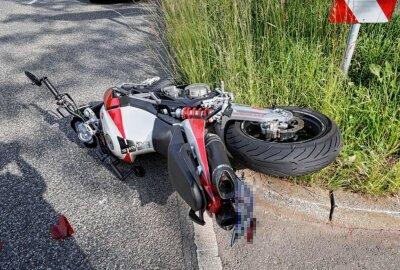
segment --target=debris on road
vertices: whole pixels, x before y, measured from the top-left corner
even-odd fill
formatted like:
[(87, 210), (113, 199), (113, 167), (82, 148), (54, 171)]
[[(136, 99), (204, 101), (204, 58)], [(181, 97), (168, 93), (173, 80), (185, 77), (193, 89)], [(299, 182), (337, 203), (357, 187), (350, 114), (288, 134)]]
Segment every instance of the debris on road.
[(333, 217), (334, 210), (337, 206), (335, 202), (335, 200), (333, 190), (330, 190), (329, 193), (330, 201), (331, 209), (330, 207), (329, 219), (330, 223), (332, 221)]
[(70, 224), (67, 219), (64, 215), (60, 215), (58, 218), (58, 223), (60, 224), (52, 225), (51, 226), (51, 237), (54, 239), (63, 239), (67, 237), (67, 236), (71, 236), (74, 232), (74, 230)]

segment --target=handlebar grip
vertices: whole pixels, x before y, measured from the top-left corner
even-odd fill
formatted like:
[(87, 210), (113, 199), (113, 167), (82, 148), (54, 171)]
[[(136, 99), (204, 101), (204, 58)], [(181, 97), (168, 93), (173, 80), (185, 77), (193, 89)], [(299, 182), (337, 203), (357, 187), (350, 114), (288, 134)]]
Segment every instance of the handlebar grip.
[(28, 71), (26, 71), (24, 72), (27, 77), (29, 78), (32, 83), (33, 84), (39, 86), (41, 86), (41, 81), (42, 83), (41, 79), (40, 79), (34, 74)]

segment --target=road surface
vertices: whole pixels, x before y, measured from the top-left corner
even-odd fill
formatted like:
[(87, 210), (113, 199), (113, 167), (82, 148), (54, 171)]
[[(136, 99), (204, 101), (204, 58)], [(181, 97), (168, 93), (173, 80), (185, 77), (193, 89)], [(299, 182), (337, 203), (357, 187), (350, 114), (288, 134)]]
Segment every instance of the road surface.
[[(194, 242), (193, 226), (187, 217), (187, 209), (181, 204), (168, 181), (165, 160), (157, 155), (150, 155), (137, 161), (148, 171), (144, 178), (131, 177), (123, 182), (119, 180), (97, 160), (94, 154), (81, 146), (70, 130), (68, 120), (57, 120), (52, 113), (56, 107), (53, 98), (45, 88), (39, 88), (29, 85), (23, 71), (29, 70), (41, 75), (47, 75), (60, 92), (69, 92), (79, 104), (100, 100), (108, 87), (124, 82), (138, 82), (163, 72), (154, 59), (149, 41), (154, 40), (154, 29), (150, 28), (151, 5), (146, 3), (129, 3), (113, 5), (92, 5), (88, 1), (68, 0), (55, 0), (23, 1), (3, 0), (0, 4), (0, 91), (0, 240), (4, 246), (0, 254), (0, 269), (185, 269), (197, 268), (196, 249)], [(63, 241), (50, 239), (50, 225), (55, 223), (59, 214), (65, 214), (76, 230), (75, 236)]]

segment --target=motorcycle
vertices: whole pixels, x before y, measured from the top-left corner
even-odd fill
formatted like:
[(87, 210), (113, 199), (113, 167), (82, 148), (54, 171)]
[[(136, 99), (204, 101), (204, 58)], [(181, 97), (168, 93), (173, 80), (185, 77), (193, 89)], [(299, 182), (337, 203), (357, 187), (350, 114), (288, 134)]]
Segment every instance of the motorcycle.
[[(157, 152), (167, 157), (169, 179), (173, 187), (189, 206), (189, 217), (197, 224), (204, 225), (204, 211), (214, 216), (218, 225), (225, 230), (233, 230), (232, 244), (244, 235), (249, 242), (253, 237), (256, 221), (253, 215), (254, 197), (251, 190), (245, 183), (243, 176), (237, 176), (231, 164), (231, 159), (256, 171), (275, 176), (291, 176), (302, 175), (320, 170), (335, 160), (341, 149), (341, 136), (338, 128), (332, 120), (318, 112), (298, 107), (284, 107), (262, 108), (246, 106), (233, 103), (234, 95), (225, 91), (223, 82), (212, 91), (207, 84), (171, 85), (158, 88), (157, 83), (161, 78), (155, 77), (138, 84), (126, 83), (107, 89), (104, 94), (103, 101), (93, 105), (77, 106), (69, 93), (60, 94), (47, 77), (40, 78), (26, 70), (26, 75), (34, 85), (47, 87), (54, 97), (58, 106), (57, 111), (64, 117), (72, 115), (71, 126), (86, 147), (99, 149), (101, 160), (108, 164), (117, 177), (123, 180), (133, 173), (143, 176), (144, 172), (140, 167), (134, 165), (135, 159), (142, 154)], [(124, 174), (117, 166), (122, 162), (133, 164), (132, 170)]]

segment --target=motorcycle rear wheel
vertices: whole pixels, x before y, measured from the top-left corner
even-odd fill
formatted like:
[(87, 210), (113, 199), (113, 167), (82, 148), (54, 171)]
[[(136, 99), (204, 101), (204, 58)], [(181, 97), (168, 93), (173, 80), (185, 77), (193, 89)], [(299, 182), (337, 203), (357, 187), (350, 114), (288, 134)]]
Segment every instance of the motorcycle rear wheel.
[(244, 121), (233, 121), (228, 123), (225, 139), (227, 149), (234, 158), (247, 167), (256, 171), (269, 175), (281, 177), (298, 176), (307, 174), (318, 171), (327, 166), (334, 161), (339, 154), (342, 144), (342, 138), (339, 130), (336, 124), (326, 116), (318, 112), (309, 109), (298, 107), (278, 107), (291, 112), (297, 117), (304, 121), (304, 128), (295, 133), (297, 138), (289, 141), (269, 141), (263, 138), (258, 123), (252, 123)]

